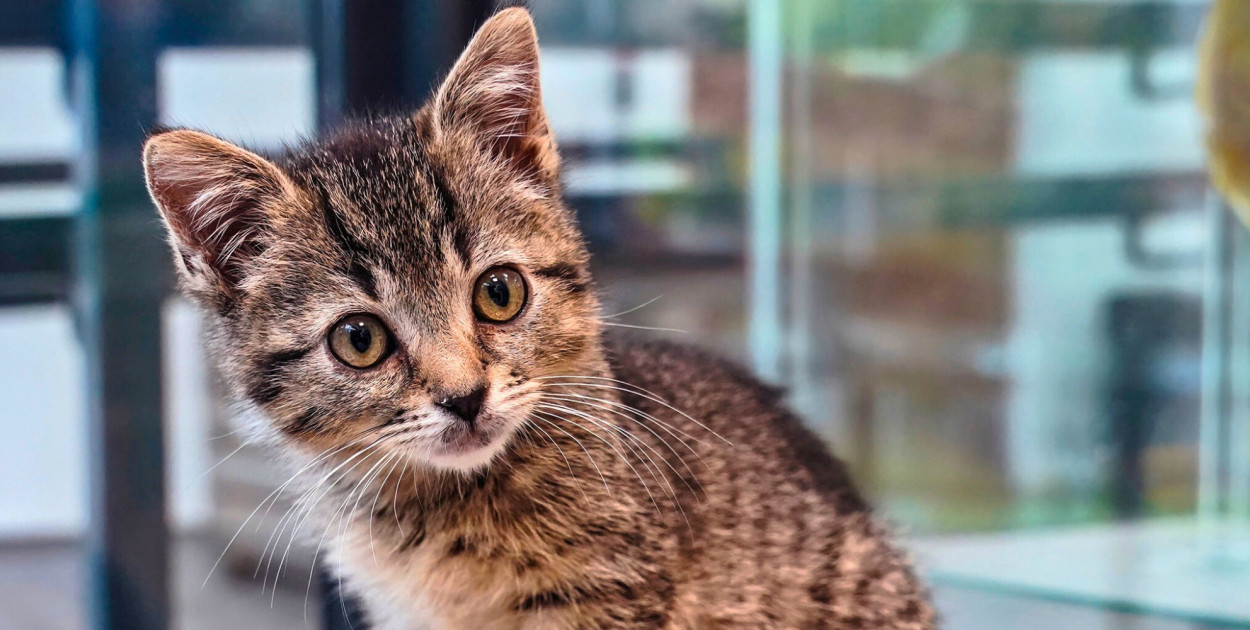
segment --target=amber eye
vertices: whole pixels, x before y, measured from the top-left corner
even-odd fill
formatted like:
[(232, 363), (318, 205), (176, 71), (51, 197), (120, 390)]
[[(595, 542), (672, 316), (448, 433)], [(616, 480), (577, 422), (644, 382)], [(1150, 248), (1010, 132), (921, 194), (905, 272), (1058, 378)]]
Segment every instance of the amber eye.
[(383, 324), (375, 316), (366, 314), (354, 314), (343, 318), (334, 325), (329, 334), (328, 340), (330, 348), (337, 359), (348, 366), (361, 369), (372, 367), (381, 361), (387, 354), (391, 344), (389, 334)]
[(526, 285), (520, 273), (508, 267), (495, 267), (482, 274), (476, 281), (473, 297), (473, 305), (478, 318), (484, 321), (495, 323), (504, 323), (514, 318), (524, 307), (527, 297)]

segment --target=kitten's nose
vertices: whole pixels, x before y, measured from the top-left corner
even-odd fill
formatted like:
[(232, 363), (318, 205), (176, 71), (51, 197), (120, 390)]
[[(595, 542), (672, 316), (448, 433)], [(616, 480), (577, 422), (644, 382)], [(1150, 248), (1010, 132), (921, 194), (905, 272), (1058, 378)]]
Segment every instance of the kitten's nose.
[(456, 396), (449, 396), (435, 403), (451, 412), (471, 425), (474, 423), (479, 412), (487, 389), (483, 386), (479, 386), (467, 394)]

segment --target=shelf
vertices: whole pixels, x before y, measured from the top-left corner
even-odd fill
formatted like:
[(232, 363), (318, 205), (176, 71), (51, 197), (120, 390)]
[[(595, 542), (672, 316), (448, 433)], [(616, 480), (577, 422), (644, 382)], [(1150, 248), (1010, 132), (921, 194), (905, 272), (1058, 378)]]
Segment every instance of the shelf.
[(935, 584), (988, 590), (1000, 593), (1184, 620), (1189, 622), (1247, 627), (1250, 621), (1250, 522), (1201, 522), (1191, 517), (1019, 533), (927, 538), (914, 541), (911, 547)]

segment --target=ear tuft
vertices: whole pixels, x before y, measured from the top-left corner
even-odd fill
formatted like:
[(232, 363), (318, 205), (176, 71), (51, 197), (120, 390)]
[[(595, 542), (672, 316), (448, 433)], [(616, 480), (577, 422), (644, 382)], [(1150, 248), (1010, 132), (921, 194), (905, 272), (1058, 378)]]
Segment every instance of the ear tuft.
[(499, 157), (504, 159), (524, 174), (532, 174), (543, 180), (554, 181), (558, 174), (558, 157), (542, 104), (539, 79), (539, 53), (537, 35), (532, 19), (525, 9), (514, 7), (498, 12), (480, 28), (436, 94), (432, 105), (435, 124), (442, 130), (466, 130), (473, 133)]
[(270, 212), (274, 204), (290, 194), (293, 188), (288, 178), (274, 165), (260, 156), (204, 133), (182, 129), (162, 132), (150, 137), (145, 145), (143, 155), (147, 188), (160, 211), (171, 237), (176, 263), (190, 291), (203, 297), (229, 297), (237, 287), (247, 262), (259, 254), (263, 246), (262, 233), (268, 229), (271, 221)]

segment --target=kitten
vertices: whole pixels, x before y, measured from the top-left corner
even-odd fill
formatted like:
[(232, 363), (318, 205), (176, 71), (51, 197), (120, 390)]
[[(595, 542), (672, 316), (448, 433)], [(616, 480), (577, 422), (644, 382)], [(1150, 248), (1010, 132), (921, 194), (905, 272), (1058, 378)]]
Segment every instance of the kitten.
[(361, 598), (374, 628), (933, 628), (936, 617), (904, 555), (892, 545), (838, 461), (780, 404), (778, 392), (761, 385), (743, 370), (685, 347), (605, 336), (584, 241), (560, 194), (557, 152), (539, 97), (537, 38), (528, 12), (508, 8), (483, 26), (431, 101), (412, 116), (359, 123), (272, 161), (195, 130), (169, 130), (152, 135), (143, 151), (148, 186), (168, 229), (182, 288), (206, 312), (212, 352), (235, 392), (266, 412), (261, 434), (295, 462), (315, 524), (309, 528), (348, 590)]

